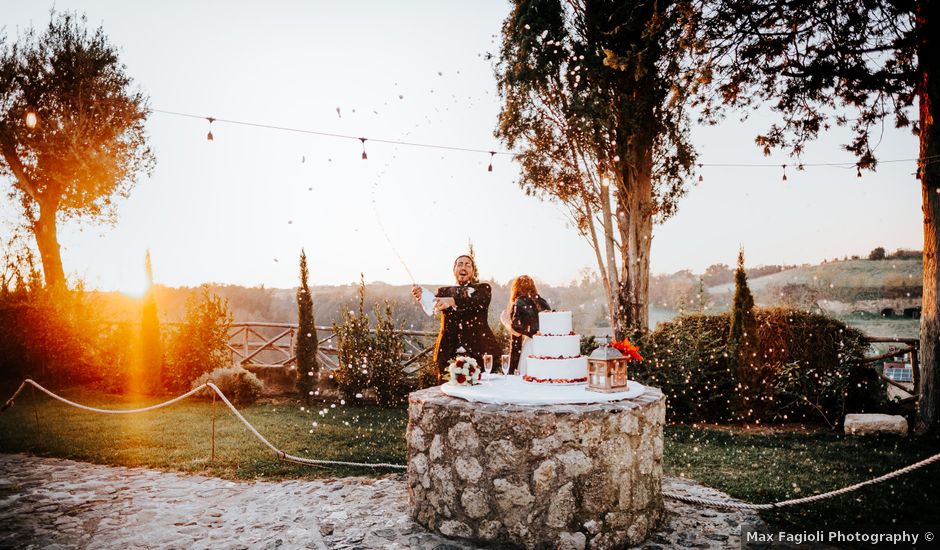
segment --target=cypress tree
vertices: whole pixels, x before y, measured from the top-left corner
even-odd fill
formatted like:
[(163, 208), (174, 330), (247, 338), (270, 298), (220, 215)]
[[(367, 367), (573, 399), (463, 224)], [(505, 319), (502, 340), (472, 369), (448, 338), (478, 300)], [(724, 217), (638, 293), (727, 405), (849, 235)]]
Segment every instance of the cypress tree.
[(735, 292), (732, 309), (729, 341), (734, 347), (738, 347), (747, 334), (749, 329), (753, 327), (754, 316), (753, 312), (754, 300), (747, 283), (747, 277), (744, 266), (744, 252), (743, 247), (738, 251), (737, 268), (735, 272)]
[(736, 368), (735, 376), (737, 380), (738, 416), (739, 420), (746, 420), (760, 414), (754, 410), (764, 404), (758, 400), (759, 389), (757, 385), (760, 378), (756, 354), (759, 348), (757, 340), (757, 325), (754, 309), (754, 300), (747, 283), (747, 277), (744, 266), (744, 252), (742, 247), (739, 251), (735, 276), (735, 294), (731, 313), (729, 343), (729, 347), (735, 360)]
[(146, 390), (150, 392), (160, 392), (163, 381), (163, 353), (159, 320), (153, 285), (153, 275), (151, 257), (148, 248), (145, 258), (145, 265), (147, 281), (147, 290), (143, 300), (141, 324), (141, 363)]
[(307, 259), (303, 248), (300, 257), (300, 284), (297, 291), (298, 319), (299, 323), (298, 334), (295, 347), (297, 366), (297, 386), (302, 399), (309, 403), (313, 400), (311, 393), (317, 382), (319, 367), (317, 357), (318, 340), (314, 320), (314, 307), (312, 297), (308, 284), (308, 274)]

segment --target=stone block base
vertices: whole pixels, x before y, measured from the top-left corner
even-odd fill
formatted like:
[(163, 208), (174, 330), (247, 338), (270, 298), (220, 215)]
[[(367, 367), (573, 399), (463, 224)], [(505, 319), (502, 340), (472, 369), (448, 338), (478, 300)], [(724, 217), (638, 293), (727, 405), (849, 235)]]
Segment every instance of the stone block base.
[(844, 423), (844, 431), (846, 434), (861, 435), (884, 433), (895, 434), (901, 436), (907, 436), (908, 432), (908, 424), (906, 420), (903, 416), (896, 415), (876, 414), (847, 414)]
[(418, 523), (444, 535), (495, 545), (535, 548), (609, 549), (638, 544), (653, 530), (664, 512), (661, 491), (665, 398), (659, 390), (651, 388), (635, 400), (589, 405), (517, 406), (474, 403), (444, 395), (437, 387), (412, 393), (409, 399), (408, 452), (408, 487), (411, 514)]

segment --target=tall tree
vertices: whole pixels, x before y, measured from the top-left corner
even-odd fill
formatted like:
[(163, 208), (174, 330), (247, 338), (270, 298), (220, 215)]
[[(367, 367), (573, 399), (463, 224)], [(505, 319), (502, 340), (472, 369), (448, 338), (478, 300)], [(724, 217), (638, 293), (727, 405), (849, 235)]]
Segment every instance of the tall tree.
[(89, 33), (85, 16), (53, 12), (48, 26), (42, 34), (31, 28), (14, 43), (8, 44), (0, 35), (0, 175), (11, 177), (13, 184), (9, 197), (20, 205), (24, 223), (33, 234), (39, 251), (46, 285), (64, 287), (65, 281), (57, 233), (58, 222), (79, 218), (114, 222), (116, 197), (128, 197), (139, 173), (152, 171), (154, 156), (147, 144), (144, 123), (149, 112), (144, 95), (132, 88), (132, 81), (119, 61), (117, 48), (109, 43), (102, 29)]
[(317, 355), (318, 349), (318, 340), (315, 322), (313, 301), (308, 282), (309, 277), (306, 254), (302, 248), (300, 259), (300, 283), (296, 295), (299, 325), (295, 353), (297, 361), (297, 385), (302, 399), (309, 403), (312, 399), (311, 393), (316, 385), (319, 372), (319, 367)]
[(920, 181), (924, 221), (923, 301), (920, 336), (922, 371), (916, 432), (923, 433), (937, 428), (940, 411), (940, 323), (938, 255), (940, 248), (940, 131), (935, 120), (940, 102), (940, 4), (935, 0), (797, 0), (786, 2), (771, 0), (698, 0), (699, 56), (690, 56), (693, 65), (707, 67), (698, 92), (700, 110), (706, 120), (717, 121), (726, 106), (749, 107), (769, 103), (782, 119), (755, 139), (766, 154), (779, 147), (799, 158), (808, 142), (835, 125), (850, 127), (853, 137), (844, 147), (857, 158), (858, 171), (877, 168), (875, 151), (884, 124), (891, 121), (898, 127), (911, 127), (920, 142), (916, 176)]
[(653, 222), (665, 220), (675, 212), (677, 200), (684, 192), (683, 182), (696, 157), (687, 135), (687, 118), (684, 108), (688, 86), (676, 85), (687, 77), (678, 61), (688, 38), (688, 3), (684, 1), (610, 0), (514, 0), (512, 11), (504, 23), (496, 74), (503, 104), (495, 134), (515, 150), (522, 167), (520, 184), (528, 193), (557, 200), (566, 206), (576, 227), (593, 248), (608, 300), (608, 313), (617, 336), (648, 329), (649, 264)]
[(757, 357), (760, 348), (757, 337), (757, 323), (754, 309), (755, 303), (747, 281), (747, 276), (745, 268), (744, 251), (742, 246), (737, 257), (737, 267), (734, 274), (735, 290), (731, 311), (729, 345), (734, 357), (735, 370), (734, 375), (739, 398), (735, 404), (738, 409), (737, 418), (741, 419), (760, 418), (760, 412), (755, 410), (763, 404), (753, 397), (760, 394), (760, 368)]
[(152, 262), (150, 252), (148, 248), (145, 258), (145, 265), (147, 281), (147, 289), (143, 300), (141, 330), (141, 349), (142, 367), (147, 389), (153, 391), (159, 390), (163, 379), (163, 352), (159, 319), (157, 306), (154, 292)]

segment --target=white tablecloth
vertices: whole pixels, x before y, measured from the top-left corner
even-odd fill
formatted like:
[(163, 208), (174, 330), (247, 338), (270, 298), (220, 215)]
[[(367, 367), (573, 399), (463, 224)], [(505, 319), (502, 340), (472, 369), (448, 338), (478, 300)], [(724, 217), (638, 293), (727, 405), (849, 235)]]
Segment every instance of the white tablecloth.
[(538, 405), (603, 403), (638, 397), (645, 391), (645, 387), (634, 381), (628, 382), (628, 392), (604, 393), (588, 391), (585, 384), (569, 385), (536, 384), (523, 382), (520, 376), (503, 376), (494, 374), (490, 380), (484, 380), (482, 384), (471, 386), (453, 385), (447, 382), (440, 387), (442, 392), (449, 396), (462, 398), (469, 401), (496, 404)]

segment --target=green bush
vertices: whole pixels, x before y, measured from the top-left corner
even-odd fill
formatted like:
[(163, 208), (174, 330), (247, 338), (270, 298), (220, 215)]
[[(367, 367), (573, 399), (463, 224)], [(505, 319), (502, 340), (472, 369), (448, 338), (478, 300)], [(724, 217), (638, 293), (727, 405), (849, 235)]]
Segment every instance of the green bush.
[(590, 356), (592, 352), (600, 346), (600, 343), (596, 341), (595, 336), (585, 335), (581, 335), (579, 343), (580, 354), (586, 356)]
[(376, 328), (373, 338), (373, 342), (369, 353), (371, 369), (370, 385), (374, 390), (378, 404), (387, 407), (392, 407), (405, 404), (410, 387), (407, 378), (402, 368), (402, 358), (404, 354), (404, 343), (394, 324), (391, 304), (386, 301), (384, 311), (380, 312), (378, 307), (375, 308), (376, 320)]
[(333, 323), (334, 333), (337, 337), (339, 366), (335, 374), (337, 385), (345, 400), (352, 403), (361, 403), (367, 390), (373, 390), (379, 405), (390, 407), (405, 404), (408, 394), (415, 386), (414, 381), (410, 381), (402, 369), (402, 359), (404, 355), (404, 343), (400, 333), (401, 327), (394, 324), (393, 317), (393, 308), (387, 300), (382, 310), (375, 306), (376, 332), (370, 332), (370, 319), (365, 310), (365, 285), (361, 280), (358, 292), (358, 308), (354, 311), (343, 311), (343, 323)]
[(187, 301), (187, 309), (184, 322), (169, 339), (169, 343), (164, 372), (164, 385), (171, 390), (178, 390), (190, 387), (193, 380), (205, 373), (228, 366), (230, 362), (230, 355), (227, 348), (232, 317), (226, 300), (211, 293), (207, 285), (203, 285), (198, 291), (190, 295)]
[(0, 339), (0, 384), (6, 388), (15, 387), (25, 378), (31, 378), (44, 385), (55, 387), (99, 382), (107, 373), (101, 369), (93, 346), (100, 324), (99, 311), (92, 299), (81, 290), (53, 289), (23, 289), (19, 291), (0, 291), (0, 329), (3, 335)]
[(365, 299), (365, 282), (361, 280), (358, 292), (358, 307), (356, 311), (346, 310), (342, 311), (342, 323), (333, 322), (333, 332), (337, 339), (338, 359), (339, 365), (334, 375), (339, 391), (349, 403), (362, 403), (364, 392), (368, 388), (370, 380), (369, 371), (369, 355), (373, 342), (372, 336), (369, 331), (369, 318), (365, 311), (364, 303)]
[(773, 422), (803, 420), (825, 421), (833, 427), (841, 422), (845, 413), (877, 410), (883, 401), (883, 388), (874, 369), (860, 364), (868, 347), (862, 333), (826, 316), (789, 309), (755, 310), (758, 347), (753, 353), (747, 385), (738, 380), (735, 356), (729, 342), (729, 315), (689, 315), (660, 325), (640, 342), (644, 362), (631, 364), (631, 376), (644, 383), (662, 388), (669, 398), (668, 410), (672, 420), (717, 422), (738, 421)]
[(638, 380), (642, 383), (658, 387), (667, 395), (668, 403), (667, 409), (672, 420), (685, 421), (734, 421), (734, 360), (728, 344), (730, 320), (729, 314), (715, 315), (696, 314), (677, 318), (669, 322), (660, 323), (655, 330), (641, 339), (639, 343), (644, 361), (630, 364), (630, 377)]
[[(204, 373), (192, 382), (191, 388), (195, 388), (209, 381), (213, 382), (234, 405), (245, 406), (255, 403), (261, 395), (263, 390), (263, 384), (256, 375), (239, 366), (230, 366), (228, 367), (218, 368), (208, 373)], [(215, 393), (210, 390), (201, 395), (209, 398)]]

